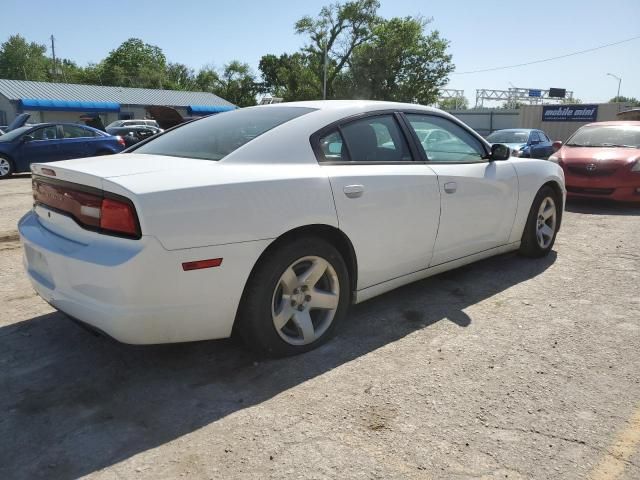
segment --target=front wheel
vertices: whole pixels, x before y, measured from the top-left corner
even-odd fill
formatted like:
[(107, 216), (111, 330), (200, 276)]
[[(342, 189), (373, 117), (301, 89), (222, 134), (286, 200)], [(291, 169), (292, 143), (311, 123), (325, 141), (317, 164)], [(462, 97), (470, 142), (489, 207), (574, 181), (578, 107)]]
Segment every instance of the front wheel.
[(245, 288), (239, 308), (237, 330), (249, 346), (260, 353), (276, 357), (295, 355), (318, 347), (329, 339), (343, 319), (350, 301), (348, 272), (342, 256), (332, 245), (320, 239), (309, 237), (285, 243), (268, 255), (256, 268)]
[(0, 156), (0, 179), (9, 178), (14, 171), (14, 169), (13, 164), (11, 160), (4, 157)]
[(544, 185), (539, 191), (534, 199), (521, 240), (520, 253), (525, 256), (535, 258), (547, 255), (551, 250), (555, 241), (559, 224), (560, 215), (559, 204), (560, 201), (552, 188)]

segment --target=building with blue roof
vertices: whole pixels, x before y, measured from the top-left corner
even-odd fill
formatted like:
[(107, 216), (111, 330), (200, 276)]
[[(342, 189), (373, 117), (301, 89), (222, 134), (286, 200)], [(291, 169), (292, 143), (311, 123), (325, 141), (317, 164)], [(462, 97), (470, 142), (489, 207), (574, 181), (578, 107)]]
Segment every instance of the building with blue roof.
[(147, 106), (167, 106), (175, 108), (182, 116), (205, 115), (235, 109), (235, 105), (216, 95), (206, 92), (198, 92), (75, 84), (42, 82), (0, 79), (0, 125), (7, 125), (19, 114), (24, 112), (31, 113), (31, 123), (56, 121), (77, 122), (82, 115), (89, 113), (99, 115), (105, 125), (120, 119), (145, 118)]

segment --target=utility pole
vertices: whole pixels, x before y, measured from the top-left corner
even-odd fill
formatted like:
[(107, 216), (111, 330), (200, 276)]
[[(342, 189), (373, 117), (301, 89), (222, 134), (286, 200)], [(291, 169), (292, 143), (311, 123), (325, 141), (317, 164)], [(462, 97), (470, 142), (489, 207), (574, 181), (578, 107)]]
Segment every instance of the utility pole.
[(325, 37), (324, 46), (324, 59), (323, 86), (323, 100), (326, 100), (327, 96), (327, 42)]
[(620, 111), (620, 106), (621, 108), (620, 101), (620, 90), (622, 79), (622, 78), (618, 76), (611, 73), (607, 73), (607, 76), (611, 76), (612, 77), (618, 81), (618, 86), (616, 98), (616, 102), (618, 105), (618, 111)]
[(50, 38), (51, 40), (52, 58), (53, 64), (53, 71), (52, 76), (54, 83), (57, 79), (57, 65), (55, 51), (55, 39), (53, 35), (52, 34)]

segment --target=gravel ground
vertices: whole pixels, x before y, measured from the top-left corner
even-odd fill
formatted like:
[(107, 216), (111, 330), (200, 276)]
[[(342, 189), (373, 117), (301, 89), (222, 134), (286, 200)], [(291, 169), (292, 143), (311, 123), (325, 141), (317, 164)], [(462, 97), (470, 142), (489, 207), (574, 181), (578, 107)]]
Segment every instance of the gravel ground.
[(295, 358), (263, 361), (231, 340), (148, 347), (126, 346), (83, 330), (35, 296), (22, 270), (20, 245), (15, 239), (15, 222), (30, 205), (28, 177), (0, 182), (0, 438), (0, 479), (126, 478), (317, 479), (507, 478), (512, 479), (640, 478), (640, 207), (570, 202), (554, 251), (547, 259), (527, 260), (510, 253), (407, 286), (352, 308), (347, 323), (336, 339), (316, 351)]

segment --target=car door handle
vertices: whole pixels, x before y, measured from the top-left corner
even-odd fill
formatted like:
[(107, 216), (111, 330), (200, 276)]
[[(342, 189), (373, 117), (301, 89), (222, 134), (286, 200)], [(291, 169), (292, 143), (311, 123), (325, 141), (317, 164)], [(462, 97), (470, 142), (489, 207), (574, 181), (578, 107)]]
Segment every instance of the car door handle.
[(348, 185), (343, 188), (343, 191), (345, 195), (349, 198), (357, 198), (362, 196), (364, 192), (364, 186), (362, 185), (356, 184), (354, 185)]
[(444, 184), (444, 189), (446, 193), (455, 193), (457, 189), (457, 183), (455, 182), (449, 182)]

